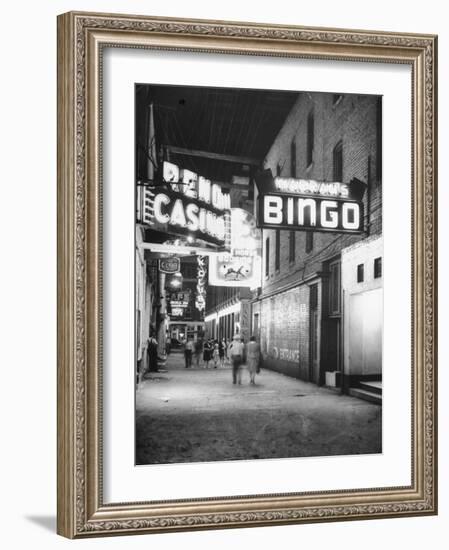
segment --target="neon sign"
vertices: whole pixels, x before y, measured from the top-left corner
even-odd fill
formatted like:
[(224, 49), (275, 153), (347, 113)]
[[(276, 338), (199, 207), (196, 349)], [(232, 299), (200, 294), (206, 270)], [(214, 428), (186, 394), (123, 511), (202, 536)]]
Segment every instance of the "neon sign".
[(259, 202), (259, 225), (263, 227), (331, 231), (358, 232), (363, 230), (363, 203), (312, 198), (300, 198), (288, 196), (264, 195)]
[(206, 281), (206, 260), (205, 256), (199, 255), (197, 257), (197, 280), (196, 293), (195, 306), (197, 310), (201, 312), (205, 310), (206, 302), (206, 289), (205, 285)]
[(215, 254), (209, 258), (209, 284), (212, 286), (221, 286), (257, 288), (260, 284), (261, 268), (261, 244), (260, 231), (257, 227), (255, 218), (251, 213), (239, 208), (231, 208), (231, 249), (229, 253)]
[(154, 217), (157, 222), (162, 225), (176, 226), (194, 233), (198, 232), (204, 236), (208, 236), (217, 241), (225, 242), (225, 219), (223, 214), (220, 214), (204, 206), (200, 205), (197, 201), (193, 202), (187, 197), (183, 196), (179, 197), (171, 193), (164, 191), (154, 193), (153, 205)]
[(160, 232), (198, 239), (210, 244), (227, 249), (229, 244), (230, 193), (224, 193), (219, 185), (188, 170), (182, 169), (172, 163), (164, 162), (163, 169), (164, 184), (160, 186), (153, 186), (139, 189), (142, 205), (139, 214), (139, 221)]
[(311, 231), (325, 231), (347, 233), (359, 233), (363, 231), (363, 220), (364, 212), (362, 200), (366, 184), (354, 178), (349, 184), (338, 182), (322, 182), (310, 180), (277, 177), (273, 179), (271, 175), (271, 171), (267, 170), (256, 178), (259, 194), (257, 208), (257, 227), (280, 229)]

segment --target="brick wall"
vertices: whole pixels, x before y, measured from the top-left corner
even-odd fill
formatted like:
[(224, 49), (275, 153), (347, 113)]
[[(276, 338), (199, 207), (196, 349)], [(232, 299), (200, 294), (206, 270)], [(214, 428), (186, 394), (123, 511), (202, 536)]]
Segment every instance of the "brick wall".
[(309, 287), (304, 285), (262, 300), (255, 311), (260, 311), (260, 331), (261, 349), (265, 366), (296, 377), (307, 379), (309, 367), (308, 343), (309, 337)]
[[(334, 105), (333, 94), (316, 94), (302, 93), (294, 106), (266, 157), (265, 167), (270, 168), (275, 175), (279, 167), (281, 176), (291, 176), (322, 181), (333, 181), (333, 149), (341, 141), (343, 145), (343, 181), (348, 182), (355, 177), (367, 183), (369, 187), (364, 197), (365, 221), (368, 235), (378, 234), (382, 232), (381, 209), (382, 194), (381, 190), (380, 173), (377, 167), (377, 97), (369, 96), (345, 95)], [(342, 235), (314, 232), (313, 237), (313, 249), (306, 253), (306, 233), (297, 231), (295, 235), (295, 260), (292, 264), (289, 260), (289, 231), (281, 231), (280, 244), (280, 270), (275, 269), (275, 230), (263, 229), (263, 276), (262, 287), (263, 293), (268, 292), (274, 287), (301, 280), (320, 270), (323, 261), (339, 254), (342, 249), (367, 236)], [(307, 117), (310, 112), (314, 113), (315, 126), (314, 135), (313, 162), (307, 167)], [(269, 275), (265, 277), (265, 242), (268, 237), (270, 242)], [(291, 144), (294, 139), (296, 146), (296, 174), (291, 174)]]
[[(270, 168), (273, 174), (323, 181), (334, 181), (334, 147), (342, 142), (343, 170), (342, 181), (346, 183), (355, 177), (366, 183), (368, 187), (364, 197), (365, 224), (366, 232), (361, 235), (349, 235), (314, 232), (312, 250), (306, 250), (307, 232), (296, 231), (294, 261), (290, 261), (289, 230), (280, 230), (280, 254), (279, 269), (276, 269), (276, 231), (263, 229), (262, 233), (263, 265), (261, 293), (259, 297), (261, 314), (261, 343), (267, 366), (309, 380), (309, 284), (313, 279), (318, 280), (324, 262), (340, 256), (342, 250), (372, 235), (382, 234), (382, 214), (381, 163), (377, 156), (380, 146), (378, 128), (380, 109), (379, 98), (372, 96), (344, 95), (337, 99), (331, 94), (302, 93), (291, 111), (268, 153), (265, 162), (265, 168)], [(307, 120), (310, 113), (314, 115), (314, 142), (312, 162), (307, 166)], [(265, 273), (266, 260), (266, 239), (270, 240), (269, 275)], [(296, 152), (296, 170), (292, 174), (292, 141)], [(314, 371), (311, 378), (316, 380), (319, 374)]]

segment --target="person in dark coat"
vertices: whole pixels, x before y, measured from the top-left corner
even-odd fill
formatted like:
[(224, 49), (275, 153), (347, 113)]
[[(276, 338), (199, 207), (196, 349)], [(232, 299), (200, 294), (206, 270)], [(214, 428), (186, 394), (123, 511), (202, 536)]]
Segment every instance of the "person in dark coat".
[(221, 339), (219, 343), (219, 354), (220, 366), (224, 367), (225, 353), (226, 347), (226, 343), (224, 339)]
[(149, 337), (147, 349), (148, 357), (148, 368), (149, 372), (158, 372), (158, 343), (153, 333), (152, 332), (150, 337)]
[(203, 352), (203, 359), (205, 364), (205, 368), (209, 368), (209, 361), (211, 360), (212, 356), (212, 350), (211, 341), (207, 340), (204, 345)]
[(195, 358), (196, 366), (199, 367), (201, 356), (203, 352), (203, 342), (202, 338), (198, 338), (195, 343)]

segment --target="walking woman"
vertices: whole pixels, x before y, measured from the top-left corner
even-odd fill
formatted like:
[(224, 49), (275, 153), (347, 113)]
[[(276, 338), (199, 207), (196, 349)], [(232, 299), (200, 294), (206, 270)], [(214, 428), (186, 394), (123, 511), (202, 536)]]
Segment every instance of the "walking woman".
[(224, 339), (221, 339), (219, 343), (219, 354), (220, 366), (223, 367), (224, 367), (225, 354), (226, 347), (226, 343)]
[(256, 340), (254, 336), (251, 336), (250, 341), (247, 346), (247, 364), (250, 376), (250, 384), (255, 386), (255, 379), (256, 373), (260, 373), (260, 347)]
[(203, 351), (203, 359), (205, 366), (205, 368), (209, 368), (209, 362), (211, 358), (212, 354), (212, 349), (211, 342), (210, 340), (206, 340), (204, 344)]
[(215, 340), (213, 343), (213, 348), (212, 355), (214, 364), (214, 368), (217, 368), (219, 359), (219, 345), (218, 340)]

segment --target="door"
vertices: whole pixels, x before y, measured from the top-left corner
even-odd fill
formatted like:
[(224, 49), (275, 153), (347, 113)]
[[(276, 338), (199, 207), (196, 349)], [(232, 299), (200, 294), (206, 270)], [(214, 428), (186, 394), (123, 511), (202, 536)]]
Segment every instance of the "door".
[(309, 350), (310, 348), (309, 359), (309, 380), (317, 383), (319, 375), (319, 325), (318, 302), (318, 283), (310, 286), (309, 293), (310, 291), (309, 299), (310, 309), (309, 307), (310, 314), (309, 323), (310, 329), (309, 333), (310, 337)]
[(320, 379), (319, 383), (324, 385), (326, 371), (332, 372), (341, 370), (341, 263), (339, 258), (327, 264), (328, 275), (326, 289), (326, 298), (323, 305), (323, 314), (322, 333), (321, 337), (322, 343), (322, 350)]

